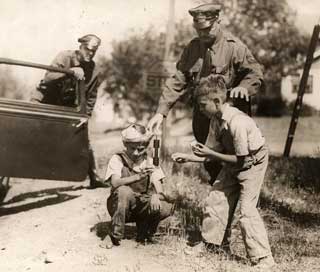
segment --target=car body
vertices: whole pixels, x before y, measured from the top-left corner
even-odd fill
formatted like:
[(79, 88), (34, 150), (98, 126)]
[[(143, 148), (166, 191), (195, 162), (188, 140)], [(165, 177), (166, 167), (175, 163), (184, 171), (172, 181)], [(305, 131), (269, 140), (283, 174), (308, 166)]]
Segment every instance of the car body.
[[(87, 123), (88, 117), (86, 113), (85, 92), (84, 83), (75, 81), (75, 87), (78, 98), (78, 104), (74, 107), (68, 107), (43, 104), (25, 101), (20, 101), (4, 98), (0, 98), (0, 176), (26, 178), (57, 180), (74, 181), (84, 181), (88, 173), (89, 153), (88, 130)], [(17, 65), (40, 69), (51, 70), (71, 74), (71, 70), (61, 69), (55, 67), (0, 58), (0, 65)]]

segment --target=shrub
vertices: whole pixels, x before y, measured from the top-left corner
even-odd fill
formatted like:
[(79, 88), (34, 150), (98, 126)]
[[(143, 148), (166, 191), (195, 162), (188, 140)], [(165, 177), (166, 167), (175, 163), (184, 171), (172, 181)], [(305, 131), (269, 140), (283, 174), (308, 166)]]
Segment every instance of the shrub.
[(262, 96), (258, 98), (258, 103), (256, 113), (257, 117), (258, 116), (279, 117), (286, 113), (286, 106), (284, 102), (280, 96), (272, 97)]
[[(300, 114), (299, 116), (303, 117), (307, 117), (319, 114), (319, 111), (313, 107), (304, 103), (303, 103), (301, 108), (300, 110)], [(289, 103), (287, 107), (290, 114), (292, 114), (295, 105), (295, 101), (293, 101)]]

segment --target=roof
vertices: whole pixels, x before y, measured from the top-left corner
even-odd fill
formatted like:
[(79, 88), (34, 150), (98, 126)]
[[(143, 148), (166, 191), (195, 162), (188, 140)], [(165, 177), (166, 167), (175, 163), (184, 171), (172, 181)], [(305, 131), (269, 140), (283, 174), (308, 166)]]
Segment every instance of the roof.
[(313, 58), (313, 62), (318, 61), (316, 60), (320, 59), (320, 49), (317, 49), (314, 53)]

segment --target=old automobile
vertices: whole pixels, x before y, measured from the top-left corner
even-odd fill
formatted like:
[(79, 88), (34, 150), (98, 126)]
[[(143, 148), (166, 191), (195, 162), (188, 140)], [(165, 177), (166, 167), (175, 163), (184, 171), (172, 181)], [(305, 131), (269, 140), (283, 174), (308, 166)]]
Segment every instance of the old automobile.
[(4, 98), (0, 98), (0, 202), (4, 199), (9, 187), (9, 178), (12, 177), (38, 179), (61, 180), (68, 181), (81, 181), (85, 180), (88, 170), (88, 131), (84, 87), (84, 83), (76, 80), (72, 77), (72, 71), (45, 65), (14, 60), (10, 59), (0, 58), (0, 65), (15, 65), (27, 67), (23, 69), (41, 69), (64, 73), (73, 78), (72, 82), (76, 97), (74, 105), (69, 107), (65, 106), (60, 106), (8, 99)]

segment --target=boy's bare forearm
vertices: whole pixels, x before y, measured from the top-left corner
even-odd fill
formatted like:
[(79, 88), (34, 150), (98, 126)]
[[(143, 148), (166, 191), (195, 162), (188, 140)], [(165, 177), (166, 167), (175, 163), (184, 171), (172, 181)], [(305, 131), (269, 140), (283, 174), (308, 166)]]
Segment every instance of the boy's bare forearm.
[(212, 150), (210, 156), (208, 156), (208, 159), (211, 160), (218, 160), (223, 162), (232, 163), (237, 163), (237, 156), (235, 155), (231, 155), (222, 153)]
[(153, 181), (152, 184), (154, 187), (156, 193), (158, 194), (162, 194), (163, 192), (163, 187), (161, 181), (162, 180), (155, 180), (157, 181)]
[(118, 178), (112, 178), (111, 181), (112, 186), (115, 188), (122, 186), (131, 184), (136, 182), (140, 180), (141, 179), (141, 175), (140, 174), (136, 174), (128, 177)]
[(197, 156), (192, 154), (193, 155), (188, 155), (188, 161), (191, 162), (197, 162), (201, 163), (206, 161), (210, 159), (209, 158), (201, 157)]

